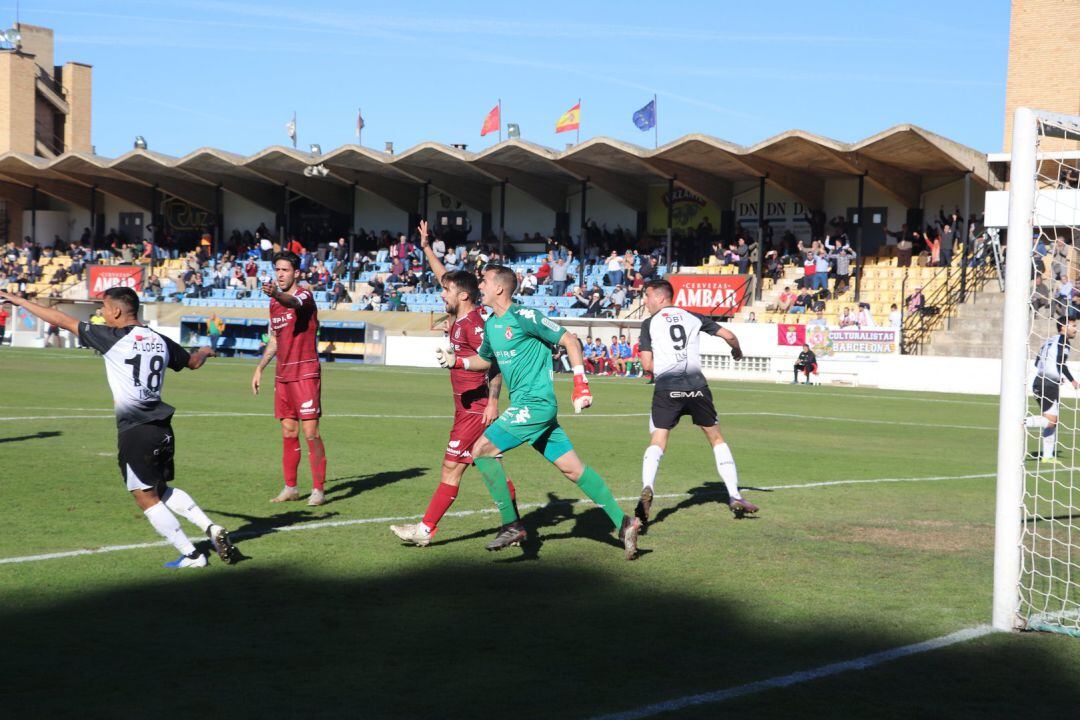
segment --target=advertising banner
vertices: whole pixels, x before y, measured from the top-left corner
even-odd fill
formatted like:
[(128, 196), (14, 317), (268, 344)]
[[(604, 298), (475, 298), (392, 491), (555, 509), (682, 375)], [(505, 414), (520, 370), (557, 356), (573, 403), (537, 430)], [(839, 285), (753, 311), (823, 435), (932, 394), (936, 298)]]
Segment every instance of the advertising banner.
[(730, 316), (739, 311), (745, 303), (750, 276), (744, 275), (711, 276), (695, 275), (673, 275), (668, 278), (674, 288), (675, 294), (674, 302), (675, 306), (705, 315)]
[(801, 346), (806, 343), (806, 326), (798, 324), (777, 324), (777, 343), (781, 346)]
[(854, 354), (883, 354), (896, 353), (898, 349), (898, 330), (894, 328), (831, 328), (809, 324), (806, 328), (806, 342), (817, 355)]
[(88, 294), (90, 298), (101, 298), (105, 291), (114, 287), (129, 287), (139, 293), (143, 290), (143, 267), (126, 265), (120, 266), (91, 265), (87, 269)]

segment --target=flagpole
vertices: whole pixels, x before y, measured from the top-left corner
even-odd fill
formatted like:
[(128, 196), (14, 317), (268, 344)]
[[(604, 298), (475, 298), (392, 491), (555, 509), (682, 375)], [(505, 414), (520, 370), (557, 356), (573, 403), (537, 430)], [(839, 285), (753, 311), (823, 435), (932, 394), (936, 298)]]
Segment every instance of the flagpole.
[(578, 117), (578, 121), (576, 129), (576, 140), (575, 145), (580, 145), (580, 129), (581, 107), (581, 100), (579, 96), (578, 105), (578, 109), (579, 113)]
[(502, 119), (501, 98), (498, 99), (499, 117), (499, 132), (500, 144), (503, 140)]
[(363, 127), (362, 122), (362, 107), (358, 107), (358, 127), (357, 131), (358, 145), (362, 147), (362, 131)]
[(658, 111), (657, 96), (654, 92), (654, 99), (653, 103), (654, 109), (654, 149), (658, 149)]

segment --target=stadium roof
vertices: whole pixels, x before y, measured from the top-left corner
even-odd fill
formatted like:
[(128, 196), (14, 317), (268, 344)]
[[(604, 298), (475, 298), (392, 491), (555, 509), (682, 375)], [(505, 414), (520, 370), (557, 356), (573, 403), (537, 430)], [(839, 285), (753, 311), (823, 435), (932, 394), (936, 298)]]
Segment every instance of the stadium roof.
[[(416, 212), (422, 186), (426, 183), (483, 212), (492, 212), (492, 188), (505, 181), (554, 211), (565, 210), (567, 199), (584, 181), (607, 191), (632, 208), (645, 211), (647, 188), (673, 179), (677, 185), (726, 207), (731, 203), (734, 182), (766, 178), (766, 182), (815, 208), (823, 207), (826, 180), (864, 175), (867, 181), (909, 208), (918, 207), (921, 193), (940, 183), (940, 179), (968, 173), (985, 188), (994, 189), (1000, 184), (988, 168), (987, 155), (913, 125), (899, 125), (850, 145), (794, 129), (745, 148), (707, 135), (691, 134), (653, 150), (600, 136), (560, 152), (515, 138), (476, 153), (428, 141), (395, 155), (348, 144), (320, 156), (277, 145), (246, 157), (211, 148), (202, 148), (180, 158), (137, 149), (114, 159), (82, 153), (66, 153), (51, 160), (20, 153), (0, 154), (0, 197), (26, 202), (31, 187), (73, 204), (89, 207), (92, 188), (147, 208), (158, 190), (212, 212), (220, 209), (216, 190), (221, 187), (269, 210), (281, 210), (286, 188), (345, 215), (353, 210), (352, 185), (366, 189), (406, 212)], [(324, 177), (305, 174), (306, 169), (322, 164), (328, 172)]]

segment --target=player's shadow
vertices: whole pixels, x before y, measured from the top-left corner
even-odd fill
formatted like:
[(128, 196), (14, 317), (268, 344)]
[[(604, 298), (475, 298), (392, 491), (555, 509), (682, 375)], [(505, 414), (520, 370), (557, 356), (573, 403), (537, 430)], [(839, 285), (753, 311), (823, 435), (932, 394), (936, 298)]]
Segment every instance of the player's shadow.
[(281, 529), (315, 521), (322, 521), (338, 516), (337, 512), (315, 512), (311, 510), (303, 509), (291, 510), (268, 516), (257, 516), (211, 509), (207, 509), (207, 513), (214, 517), (218, 516), (243, 520), (243, 525), (229, 527), (229, 536), (238, 545), (275, 532)]
[[(592, 539), (622, 549), (622, 544), (613, 532), (611, 522), (601, 508), (593, 506), (583, 512), (575, 512), (575, 507), (583, 505), (570, 499), (562, 499), (550, 491), (547, 495), (548, 502), (521, 515), (521, 521), (528, 533), (528, 539), (517, 549), (511, 548), (501, 551), (506, 557), (499, 558), (498, 562), (520, 562), (538, 559), (542, 547), (545, 542), (574, 538)], [(456, 542), (494, 539), (496, 529), (486, 529), (469, 534), (433, 542), (431, 546), (452, 544)], [(553, 533), (545, 531), (554, 528), (559, 528), (572, 522), (568, 529)]]
[[(688, 508), (703, 505), (714, 504), (721, 505), (726, 512), (730, 496), (724, 483), (719, 481), (708, 481), (699, 486), (688, 490), (688, 497), (671, 507), (666, 507), (655, 513), (646, 526), (645, 534), (651, 526), (658, 524), (680, 511)], [(761, 488), (743, 487), (739, 490), (751, 490), (765, 492)], [(748, 515), (741, 519), (748, 520), (757, 520), (756, 516)]]
[(327, 480), (326, 493), (328, 500), (341, 501), (400, 481), (423, 476), (428, 472), (428, 468), (413, 467), (405, 469), (391, 470), (371, 474), (348, 476)]
[(61, 431), (40, 431), (33, 434), (20, 436), (0, 438), (0, 443), (18, 442), (36, 439), (44, 439), (56, 437), (63, 435)]

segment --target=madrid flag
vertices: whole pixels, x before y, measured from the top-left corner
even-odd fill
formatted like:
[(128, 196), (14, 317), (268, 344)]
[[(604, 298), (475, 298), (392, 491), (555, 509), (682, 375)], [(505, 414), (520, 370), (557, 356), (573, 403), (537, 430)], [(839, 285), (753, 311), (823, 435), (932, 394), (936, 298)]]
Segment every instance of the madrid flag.
[(479, 135), (484, 136), (489, 133), (499, 131), (501, 123), (500, 105), (496, 105), (488, 114), (486, 117)]
[(558, 133), (579, 129), (581, 104), (580, 101), (560, 117), (556, 124), (555, 132)]

